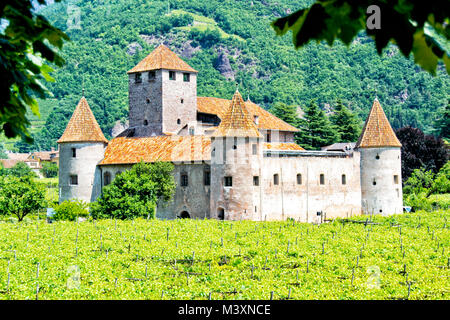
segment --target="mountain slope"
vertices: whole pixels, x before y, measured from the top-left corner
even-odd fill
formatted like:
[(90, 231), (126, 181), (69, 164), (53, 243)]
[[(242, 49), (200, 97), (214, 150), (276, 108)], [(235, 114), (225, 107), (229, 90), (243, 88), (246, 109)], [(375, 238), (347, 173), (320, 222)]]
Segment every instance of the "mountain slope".
[(170, 3), (163, 1), (126, 0), (104, 1), (81, 0), (50, 5), (40, 10), (50, 21), (68, 33), (72, 40), (64, 46), (63, 55), (68, 63), (54, 73), (56, 82), (49, 85), (58, 103), (48, 117), (44, 128), (35, 135), (37, 148), (48, 148), (55, 145), (79, 99), (83, 88), (90, 105), (105, 135), (109, 138), (114, 122), (128, 118), (127, 77), (125, 73), (163, 41), (198, 72), (198, 95), (231, 99), (237, 84), (243, 96), (267, 108), (277, 101), (304, 106), (312, 99), (328, 112), (338, 98), (363, 120), (366, 116), (376, 94), (394, 128), (410, 124), (431, 133), (435, 111), (449, 101), (449, 77), (441, 67), (436, 78), (421, 70), (409, 59), (405, 59), (394, 45), (381, 56), (377, 55), (371, 40), (362, 34), (348, 49), (338, 42), (331, 48), (323, 44), (312, 43), (297, 52), (293, 47), (290, 36), (277, 37), (269, 24), (276, 18), (299, 8), (299, 3), (306, 5), (312, 1), (279, 0), (243, 1), (228, 0), (220, 1), (183, 0)]

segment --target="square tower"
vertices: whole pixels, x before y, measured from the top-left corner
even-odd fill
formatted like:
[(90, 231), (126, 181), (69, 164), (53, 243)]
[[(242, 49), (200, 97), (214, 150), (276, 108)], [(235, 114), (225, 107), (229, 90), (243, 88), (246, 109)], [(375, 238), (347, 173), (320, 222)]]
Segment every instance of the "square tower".
[(161, 135), (170, 133), (175, 134), (181, 129), (195, 124), (197, 111), (197, 72), (164, 45), (160, 45), (151, 53), (128, 72), (129, 78), (129, 121), (130, 129), (134, 129), (134, 136), (139, 137)]

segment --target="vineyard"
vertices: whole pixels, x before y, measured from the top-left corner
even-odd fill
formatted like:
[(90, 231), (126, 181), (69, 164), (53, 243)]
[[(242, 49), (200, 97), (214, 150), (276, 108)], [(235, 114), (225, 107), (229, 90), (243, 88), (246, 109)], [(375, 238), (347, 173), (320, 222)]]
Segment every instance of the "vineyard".
[(271, 222), (192, 220), (183, 219), (168, 221), (138, 219), (131, 221), (111, 220), (49, 223), (41, 219), (30, 219), (23, 223), (15, 223), (8, 220), (0, 222), (0, 299), (266, 299), (450, 299), (449, 249), (450, 239), (447, 210), (430, 213), (421, 212), (388, 217), (355, 217), (316, 225), (300, 223), (295, 221)]

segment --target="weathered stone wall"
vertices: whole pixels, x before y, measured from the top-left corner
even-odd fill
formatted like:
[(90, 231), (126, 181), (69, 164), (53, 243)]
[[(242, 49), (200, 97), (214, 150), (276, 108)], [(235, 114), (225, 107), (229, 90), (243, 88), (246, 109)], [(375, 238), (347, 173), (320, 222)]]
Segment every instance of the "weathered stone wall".
[[(211, 191), (211, 218), (218, 218), (219, 210), (224, 210), (224, 216), (225, 220), (259, 220), (259, 214), (258, 207), (260, 203), (259, 196), (254, 194), (253, 181), (253, 176), (259, 175), (262, 156), (261, 139), (249, 138), (229, 138), (224, 140), (223, 138), (216, 138), (212, 140), (211, 175), (212, 180)], [(227, 187), (224, 183), (227, 176), (232, 177), (232, 187)], [(257, 151), (256, 155), (253, 154), (252, 145), (257, 145)]]
[[(343, 217), (361, 214), (360, 163), (360, 154), (356, 151), (352, 156), (344, 157), (309, 156), (297, 157), (263, 157), (261, 190), (254, 190), (261, 193), (261, 214), (263, 220), (283, 220), (290, 218), (304, 222), (314, 222), (318, 219), (317, 212), (323, 212), (326, 218)], [(274, 184), (274, 174), (279, 175), (279, 185)], [(320, 174), (324, 174), (324, 185), (320, 184)], [(297, 184), (297, 174), (301, 174), (301, 184)], [(346, 184), (342, 184), (342, 175), (345, 175)]]
[(163, 75), (162, 70), (155, 70), (156, 76), (154, 80), (149, 81), (148, 72), (142, 72), (141, 77), (142, 81), (139, 83), (135, 83), (135, 74), (129, 74), (129, 128), (135, 128), (135, 136), (143, 136), (162, 135), (162, 122), (163, 118), (162, 105), (162, 89)]
[[(401, 152), (399, 147), (391, 147), (389, 148), (360, 148), (361, 158), (361, 178), (362, 200), (362, 205), (364, 213), (369, 214), (378, 214), (387, 215), (395, 213), (402, 213), (403, 208), (402, 193), (401, 160)], [(398, 177), (394, 182), (394, 175)]]
[(191, 76), (188, 83), (183, 80), (183, 73), (187, 72), (176, 71), (176, 75), (175, 80), (169, 80), (169, 70), (162, 70), (162, 82), (163, 128), (163, 132), (177, 132), (188, 123), (188, 127), (195, 127), (197, 114), (197, 73), (187, 73)]
[[(210, 186), (204, 185), (204, 172), (209, 170), (209, 165), (204, 163), (194, 163), (190, 164), (175, 164), (173, 174), (177, 186), (174, 194), (173, 201), (166, 203), (161, 202), (158, 204), (156, 217), (162, 219), (175, 219), (184, 211), (188, 212), (191, 218), (209, 218)], [(111, 183), (117, 174), (126, 170), (130, 169), (133, 165), (105, 165), (100, 167), (103, 175), (108, 171), (111, 175)], [(188, 186), (184, 187), (180, 185), (181, 173), (186, 173), (188, 176)]]
[[(96, 166), (104, 157), (105, 143), (81, 143), (60, 143), (60, 150), (59, 173), (59, 202), (71, 199), (79, 199), (88, 203), (94, 201), (99, 195), (101, 191), (100, 176), (100, 169)], [(70, 185), (70, 175), (77, 175), (78, 179), (78, 185)], [(72, 158), (72, 148), (76, 148), (76, 157)]]

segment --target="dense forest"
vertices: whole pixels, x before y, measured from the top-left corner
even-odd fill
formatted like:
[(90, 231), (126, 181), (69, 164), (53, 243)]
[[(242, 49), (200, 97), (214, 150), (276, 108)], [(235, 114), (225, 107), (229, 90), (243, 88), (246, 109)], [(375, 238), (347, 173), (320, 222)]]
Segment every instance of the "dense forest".
[(126, 72), (153, 50), (160, 43), (166, 44), (199, 72), (198, 81), (198, 95), (231, 99), (237, 84), (242, 95), (270, 110), (277, 102), (297, 106), (304, 110), (312, 101), (327, 114), (331, 114), (335, 105), (343, 104), (358, 118), (361, 125), (377, 95), (394, 129), (408, 125), (422, 129), (426, 133), (434, 133), (434, 121), (449, 102), (449, 90), (450, 80), (443, 66), (439, 66), (437, 76), (432, 76), (415, 65), (412, 58), (405, 59), (394, 45), (389, 47), (380, 58), (377, 54), (371, 39), (362, 34), (348, 47), (338, 42), (331, 47), (321, 43), (310, 43), (306, 48), (294, 50), (290, 36), (278, 37), (269, 24), (275, 19), (312, 2), (310, 0), (254, 0), (250, 1), (222, 0), (201, 1), (197, 0), (158, 1), (136, 0), (78, 0), (52, 4), (39, 9), (53, 24), (67, 33), (72, 40), (65, 44), (62, 53), (66, 61), (64, 68), (56, 68), (53, 74), (56, 81), (46, 85), (54, 95), (41, 106), (42, 118), (33, 122), (34, 145), (30, 146), (17, 141), (14, 146), (22, 151), (56, 147), (56, 141), (61, 135), (84, 89), (85, 95), (103, 131), (109, 139), (115, 122), (128, 118), (128, 78)]

